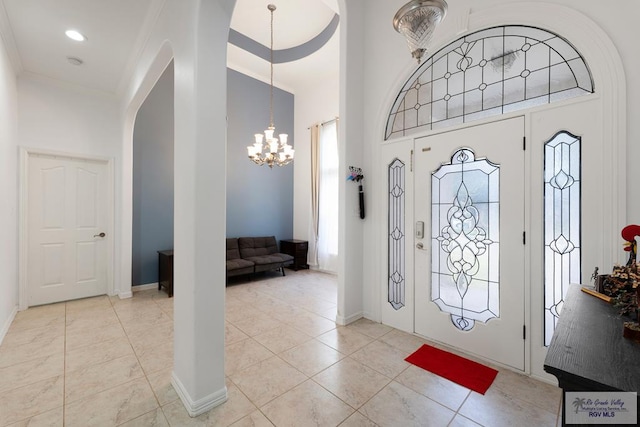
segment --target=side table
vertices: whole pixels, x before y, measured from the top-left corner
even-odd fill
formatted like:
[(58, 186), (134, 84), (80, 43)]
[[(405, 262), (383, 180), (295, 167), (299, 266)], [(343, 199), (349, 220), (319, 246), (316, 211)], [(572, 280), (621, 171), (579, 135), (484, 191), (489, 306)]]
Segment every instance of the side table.
[(167, 292), (169, 297), (173, 297), (173, 250), (167, 250), (163, 251), (158, 251), (159, 257), (158, 291), (164, 286)]
[(280, 240), (280, 251), (283, 253), (288, 254), (294, 257), (294, 261), (292, 265), (288, 267), (296, 271), (299, 269), (308, 269), (309, 265), (307, 264), (308, 242), (304, 240), (288, 239), (284, 240)]

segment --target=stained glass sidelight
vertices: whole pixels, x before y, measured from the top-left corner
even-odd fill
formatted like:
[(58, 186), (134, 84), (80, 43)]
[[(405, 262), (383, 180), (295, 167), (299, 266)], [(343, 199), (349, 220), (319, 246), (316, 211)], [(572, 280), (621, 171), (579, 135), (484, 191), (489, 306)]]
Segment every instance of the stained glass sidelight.
[(396, 311), (405, 306), (405, 164), (397, 158), (388, 166), (389, 190), (389, 242), (389, 254), (388, 301)]
[(583, 58), (572, 45), (557, 35), (545, 30), (524, 26), (504, 26), (482, 30), (465, 36), (451, 43), (427, 59), (409, 79), (400, 92), (391, 109), (386, 126), (385, 139), (458, 124), (592, 93), (594, 89), (591, 74)]
[(564, 299), (569, 283), (581, 283), (581, 138), (564, 131), (555, 135), (544, 147), (544, 270), (545, 274), (544, 285), (545, 304), (544, 319), (545, 338), (544, 345), (549, 345), (563, 305)]
[(432, 174), (432, 300), (443, 312), (450, 313), (452, 323), (460, 330), (467, 331), (472, 329), (476, 321), (486, 322), (499, 315), (499, 166), (485, 159), (476, 159), (473, 151), (469, 149), (460, 149), (453, 154), (450, 164), (443, 165)]

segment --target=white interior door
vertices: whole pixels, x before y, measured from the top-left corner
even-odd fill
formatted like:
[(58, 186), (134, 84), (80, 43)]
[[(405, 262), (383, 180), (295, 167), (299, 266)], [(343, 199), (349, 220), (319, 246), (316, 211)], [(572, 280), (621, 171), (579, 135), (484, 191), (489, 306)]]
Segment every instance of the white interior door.
[(415, 239), (415, 329), (416, 333), (467, 352), (524, 371), (525, 345), (523, 334), (525, 297), (524, 245), (523, 241), (525, 200), (524, 187), (524, 117), (519, 117), (417, 139), (415, 146), (415, 220), (424, 222), (424, 239)]
[(30, 154), (28, 165), (28, 254), (27, 279), (28, 305), (30, 306), (93, 296), (107, 293), (107, 212), (108, 206), (107, 163), (63, 157)]

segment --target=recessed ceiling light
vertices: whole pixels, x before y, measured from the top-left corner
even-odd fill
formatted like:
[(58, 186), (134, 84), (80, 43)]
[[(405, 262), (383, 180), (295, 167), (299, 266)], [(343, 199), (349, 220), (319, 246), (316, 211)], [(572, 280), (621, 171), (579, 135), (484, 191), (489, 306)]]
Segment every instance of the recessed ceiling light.
[(66, 36), (73, 40), (78, 41), (84, 41), (88, 39), (82, 34), (76, 30), (70, 30), (72, 29), (65, 31)]
[(75, 57), (67, 57), (68, 62), (73, 65), (78, 66), (82, 65), (83, 64), (83, 60), (79, 58)]

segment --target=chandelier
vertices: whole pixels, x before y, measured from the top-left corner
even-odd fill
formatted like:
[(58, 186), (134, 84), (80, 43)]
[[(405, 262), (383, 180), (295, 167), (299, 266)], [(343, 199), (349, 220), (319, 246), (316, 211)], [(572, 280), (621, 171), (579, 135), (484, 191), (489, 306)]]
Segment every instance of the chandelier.
[[(283, 133), (279, 135), (280, 140), (274, 138), (275, 128), (273, 121), (273, 22), (273, 13), (276, 9), (276, 5), (270, 4), (267, 7), (271, 14), (271, 34), (270, 57), (270, 123), (268, 128), (264, 131), (264, 135), (260, 133), (254, 135), (255, 139), (254, 144), (247, 147), (249, 159), (260, 166), (266, 164), (271, 168), (275, 165), (284, 166), (293, 161), (295, 150), (287, 143), (288, 135)], [(263, 139), (265, 143), (263, 146)]]
[(436, 26), (445, 18), (447, 10), (447, 4), (445, 0), (412, 0), (399, 9), (393, 20), (394, 29), (405, 37), (408, 43), (412, 56), (420, 63), (423, 56), (432, 37)]

